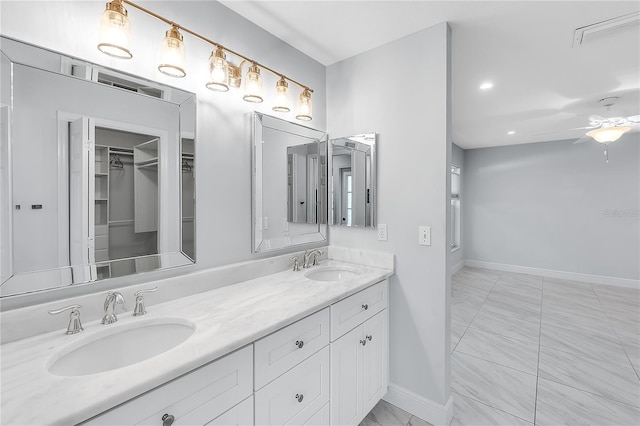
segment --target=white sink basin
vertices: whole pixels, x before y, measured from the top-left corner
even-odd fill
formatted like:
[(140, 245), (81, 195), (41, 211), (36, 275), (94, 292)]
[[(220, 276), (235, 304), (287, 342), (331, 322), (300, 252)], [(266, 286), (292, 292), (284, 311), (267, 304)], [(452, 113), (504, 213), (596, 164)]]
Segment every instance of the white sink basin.
[(195, 332), (195, 324), (185, 320), (170, 318), (166, 319), (157, 319), (146, 321), (142, 318), (140, 323), (134, 323), (123, 326), (113, 325), (106, 326), (104, 331), (83, 339), (82, 335), (77, 335), (79, 342), (75, 345), (65, 348), (53, 356), (48, 365), (48, 371), (52, 374), (60, 376), (79, 376), (104, 372), (124, 367), (150, 358), (172, 349), (190, 337)]
[(312, 280), (319, 281), (341, 281), (356, 277), (361, 273), (358, 270), (341, 267), (321, 267), (316, 269), (313, 269), (305, 273), (305, 277)]

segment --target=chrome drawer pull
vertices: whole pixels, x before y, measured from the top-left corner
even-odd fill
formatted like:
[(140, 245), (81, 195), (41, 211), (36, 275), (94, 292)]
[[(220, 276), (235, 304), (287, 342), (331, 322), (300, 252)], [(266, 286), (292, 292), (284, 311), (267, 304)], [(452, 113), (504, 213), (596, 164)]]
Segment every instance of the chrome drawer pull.
[(304, 342), (301, 340), (295, 342), (295, 345), (300, 349), (304, 346)]
[(171, 426), (175, 420), (175, 417), (172, 415), (168, 414), (164, 414), (162, 417), (162, 422), (163, 420), (162, 426)]
[(303, 394), (296, 394), (295, 396), (295, 400), (296, 398), (298, 402), (302, 402), (303, 400)]
[(362, 309), (367, 310), (368, 308), (368, 304), (363, 304), (362, 307)]

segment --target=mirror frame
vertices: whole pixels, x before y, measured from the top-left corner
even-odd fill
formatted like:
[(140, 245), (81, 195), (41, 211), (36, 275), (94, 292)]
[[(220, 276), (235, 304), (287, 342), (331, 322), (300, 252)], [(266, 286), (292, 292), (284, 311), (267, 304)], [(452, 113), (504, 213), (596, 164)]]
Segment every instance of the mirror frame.
[[(252, 187), (251, 226), (251, 253), (262, 253), (286, 250), (292, 248), (298, 249), (307, 246), (316, 246), (320, 243), (326, 243), (328, 227), (327, 220), (316, 221), (317, 228), (315, 232), (296, 235), (300, 241), (294, 242), (274, 248), (268, 247), (262, 247), (264, 240), (256, 235), (257, 224), (259, 216), (257, 210), (261, 209), (262, 199), (264, 195), (263, 188), (257, 177), (259, 170), (263, 170), (258, 165), (258, 156), (262, 161), (261, 150), (256, 149), (258, 142), (262, 144), (262, 127), (299, 136), (318, 143), (319, 151), (324, 141), (324, 156), (328, 157), (328, 136), (326, 132), (315, 129), (258, 112), (254, 112), (252, 118), (252, 157), (251, 180)], [(328, 214), (328, 159), (322, 165), (319, 161), (318, 174), (318, 182), (324, 182), (326, 203), (318, 209), (325, 209), (324, 219)], [(283, 192), (285, 187), (285, 182), (282, 183)]]
[[(343, 137), (335, 138), (329, 140), (329, 159), (330, 189), (329, 212), (330, 219), (329, 221), (332, 226), (341, 226), (352, 228), (377, 228), (377, 155), (376, 148), (378, 135), (374, 132), (366, 133)], [(368, 182), (369, 190), (369, 202), (371, 206), (369, 217), (371, 224), (362, 226), (356, 225), (344, 225), (341, 223), (335, 223), (334, 206), (334, 188), (333, 163), (334, 147), (339, 142), (345, 141), (340, 146), (345, 146), (347, 141), (362, 144), (368, 146), (371, 152), (370, 177), (370, 182)]]
[[(15, 64), (63, 76), (101, 84), (88, 76), (91, 71), (104, 73), (115, 78), (123, 78), (137, 83), (151, 90), (158, 89), (171, 92), (171, 98), (159, 98), (163, 101), (177, 106), (179, 115), (178, 123), (177, 146), (181, 156), (183, 152), (183, 139), (195, 140), (197, 121), (197, 98), (195, 93), (97, 64), (62, 53), (4, 36), (0, 36), (0, 53), (9, 63), (12, 70)], [(179, 216), (176, 224), (180, 247), (179, 251), (168, 252), (121, 259), (115, 259), (108, 261), (112, 263), (136, 261), (136, 265), (140, 264), (141, 269), (129, 274), (71, 282), (63, 285), (59, 283), (7, 293), (0, 287), (0, 300), (11, 299), (29, 294), (43, 293), (85, 285), (94, 286), (98, 283), (108, 283), (95, 289), (112, 287), (120, 282), (120, 286), (134, 284), (131, 277), (155, 271), (166, 270), (194, 265), (196, 261), (183, 251), (183, 231), (181, 225), (183, 221), (182, 202), (182, 188), (181, 157), (175, 161), (180, 181), (178, 190)], [(61, 275), (79, 265), (65, 265), (57, 268), (32, 271), (14, 274), (12, 266), (5, 280), (0, 285), (3, 287), (17, 276), (32, 277), (50, 272)], [(15, 142), (12, 128), (7, 141), (9, 151)], [(5, 200), (12, 206), (13, 201), (13, 186), (11, 181), (11, 188)], [(71, 73), (74, 67), (87, 74), (82, 77)], [(195, 195), (194, 197), (194, 248), (196, 243)], [(10, 260), (13, 266), (13, 236), (10, 240)], [(131, 94), (133, 91), (115, 86), (111, 89)], [(13, 121), (13, 99), (9, 108), (11, 110), (9, 119)], [(158, 97), (140, 91), (134, 95)], [(92, 267), (106, 262), (101, 261), (86, 265)], [(13, 75), (7, 77), (13, 86)], [(12, 163), (14, 159), (10, 155), (7, 161)], [(194, 121), (185, 127), (186, 120)], [(196, 191), (196, 182), (194, 181), (194, 195)], [(193, 109), (186, 112), (185, 107)]]

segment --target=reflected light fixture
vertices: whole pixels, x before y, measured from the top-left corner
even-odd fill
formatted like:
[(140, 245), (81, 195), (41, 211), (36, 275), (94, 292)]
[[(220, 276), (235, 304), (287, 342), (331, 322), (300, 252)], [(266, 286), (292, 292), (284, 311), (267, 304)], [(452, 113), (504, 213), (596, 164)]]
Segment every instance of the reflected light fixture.
[(598, 129), (592, 130), (586, 133), (586, 135), (591, 137), (600, 143), (607, 143), (612, 142), (617, 140), (625, 133), (631, 130), (631, 127), (625, 126), (610, 126), (608, 127), (602, 127)]
[(121, 0), (114, 0), (106, 4), (106, 8), (101, 17), (99, 43), (97, 47), (100, 51), (110, 56), (118, 58), (127, 59), (133, 58), (130, 49), (130, 24), (127, 11), (124, 7)]
[(245, 85), (245, 95), (242, 97), (245, 101), (253, 103), (259, 103), (263, 102), (262, 93), (262, 78), (260, 74), (260, 70), (255, 63), (250, 66), (246, 76)]
[(276, 99), (275, 104), (272, 109), (277, 112), (290, 112), (289, 103), (289, 98), (288, 85), (285, 79), (281, 76), (280, 80), (276, 83)]
[(224, 92), (229, 91), (228, 79), (229, 81), (229, 68), (224, 51), (219, 45), (214, 53), (213, 50), (210, 57), (210, 80), (206, 85), (210, 90)]
[(488, 82), (484, 82), (478, 87), (482, 90), (488, 90), (492, 88), (494, 83), (486, 81)]
[[(277, 112), (291, 112), (289, 84), (292, 83), (302, 88), (297, 105), (296, 119), (306, 121), (312, 120), (312, 105), (311, 96), (313, 89), (281, 73), (195, 32), (129, 0), (111, 0), (106, 6), (101, 18), (100, 37), (98, 49), (104, 53), (119, 58), (131, 58), (130, 45), (130, 25), (127, 11), (124, 6), (131, 7), (170, 26), (162, 43), (158, 71), (173, 77), (185, 77), (185, 46), (181, 32), (186, 33), (214, 47), (209, 58), (209, 77), (205, 86), (213, 91), (228, 91), (230, 87), (237, 89), (241, 87), (243, 75), (242, 68), (245, 63), (250, 65), (245, 77), (243, 99), (248, 102), (257, 103), (263, 102), (261, 69), (270, 73), (279, 78), (276, 84), (275, 104), (272, 109)], [(229, 53), (241, 61), (239, 66), (229, 63), (226, 58)]]
[(509, 131), (508, 130), (507, 135), (513, 135), (517, 132), (513, 131)]
[(172, 23), (170, 30), (166, 31), (165, 37), (162, 44), (160, 56), (160, 63), (157, 69), (161, 72), (172, 77), (182, 77), (186, 76), (185, 67), (185, 49), (182, 35), (179, 31), (179, 27)]
[(312, 118), (312, 107), (311, 92), (308, 88), (304, 88), (300, 94), (298, 102), (298, 112), (296, 116), (298, 120), (306, 121), (310, 121)]

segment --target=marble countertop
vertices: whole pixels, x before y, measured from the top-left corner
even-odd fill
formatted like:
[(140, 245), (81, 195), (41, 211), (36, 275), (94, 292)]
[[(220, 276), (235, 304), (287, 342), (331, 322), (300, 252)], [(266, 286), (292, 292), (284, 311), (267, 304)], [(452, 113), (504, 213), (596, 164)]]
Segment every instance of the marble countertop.
[[(285, 271), (147, 307), (147, 316), (133, 317), (131, 311), (119, 313), (117, 323), (105, 326), (96, 321), (84, 324), (84, 332), (74, 335), (66, 335), (64, 329), (1, 345), (1, 412), (0, 423), (10, 425), (76, 424), (263, 337), (335, 302), (391, 276), (394, 270), (329, 260), (314, 268), (326, 266), (349, 266), (362, 272), (357, 277), (340, 282), (324, 282), (307, 279), (304, 272)], [(192, 336), (180, 345), (162, 354), (138, 363), (107, 372), (75, 377), (54, 376), (47, 371), (51, 358), (69, 345), (76, 345), (80, 340), (105, 331), (107, 327), (121, 327), (133, 324), (137, 321), (178, 317), (195, 323), (197, 328)]]

